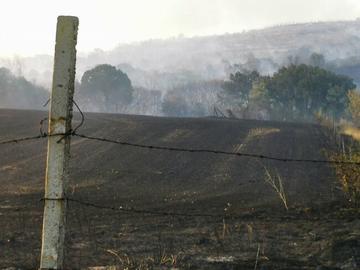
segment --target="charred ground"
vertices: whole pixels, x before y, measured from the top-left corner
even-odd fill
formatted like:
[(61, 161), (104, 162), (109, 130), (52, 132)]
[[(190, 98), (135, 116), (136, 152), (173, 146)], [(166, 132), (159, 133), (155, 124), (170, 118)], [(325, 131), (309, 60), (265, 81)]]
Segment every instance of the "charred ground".
[[(332, 168), (328, 164), (290, 163), (243, 157), (233, 157), (204, 153), (189, 153), (136, 148), (78, 138), (72, 138), (69, 196), (86, 202), (117, 208), (133, 208), (154, 211), (190, 214), (195, 216), (172, 216), (115, 211), (81, 205), (69, 201), (68, 214), (67, 253), (66, 265), (70, 269), (101, 265), (117, 265), (139, 267), (140, 263), (146, 264), (176, 266), (187, 269), (253, 269), (257, 260), (257, 269), (314, 269), (323, 265), (343, 269), (356, 269), (359, 265), (359, 211), (346, 207)], [(87, 114), (85, 123), (78, 133), (137, 143), (198, 149), (202, 148), (301, 159), (325, 159), (324, 151), (332, 147), (325, 130), (317, 125), (259, 121), (204, 118), (163, 118), (101, 114)], [(42, 201), (46, 156), (46, 139), (18, 144), (2, 145), (0, 161), (1, 200), (0, 209), (0, 268), (13, 266), (31, 269), (38, 266), (41, 241)], [(2, 140), (9, 138), (39, 134), (39, 121), (47, 115), (43, 112), (28, 111), (0, 110), (0, 136)], [(290, 210), (286, 211), (278, 195), (265, 180), (265, 168), (276, 178), (278, 174), (282, 180)], [(217, 214), (218, 218), (196, 216), (201, 214)]]

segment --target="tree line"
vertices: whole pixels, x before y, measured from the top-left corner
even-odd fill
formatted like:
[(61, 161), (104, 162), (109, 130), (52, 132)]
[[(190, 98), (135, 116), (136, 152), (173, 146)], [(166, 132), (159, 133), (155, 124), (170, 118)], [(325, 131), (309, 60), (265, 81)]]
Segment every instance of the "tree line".
[(339, 118), (346, 115), (349, 102), (349, 92), (357, 87), (351, 78), (342, 75), (338, 75), (332, 72), (316, 66), (302, 64), (298, 65), (293, 64), (286, 67), (281, 68), (271, 76), (261, 76), (257, 71), (247, 72), (238, 72), (231, 74), (229, 80), (224, 82), (222, 86), (223, 90), (220, 97), (223, 106), (230, 106), (243, 117), (252, 117), (261, 110), (268, 119), (290, 121), (300, 120), (305, 121), (312, 121), (317, 113), (322, 113), (335, 118)]
[(43, 109), (42, 105), (44, 104), (49, 97), (49, 92), (44, 88), (36, 85), (30, 82), (21, 76), (16, 76), (10, 72), (11, 71), (5, 68), (0, 68), (0, 108), (28, 109)]
[[(290, 64), (281, 68), (271, 76), (264, 76), (255, 71), (249, 71), (243, 70), (232, 73), (226, 81), (215, 80), (209, 81), (191, 82), (178, 86), (163, 93), (159, 91), (134, 87), (129, 77), (118, 68), (107, 64), (99, 65), (85, 72), (80, 81), (76, 83), (76, 99), (85, 111), (152, 114), (158, 115), (188, 117), (209, 116), (217, 109), (232, 117), (290, 121), (313, 121), (316, 114), (320, 113), (335, 118), (345, 117), (356, 111), (355, 101), (357, 97), (356, 86), (351, 78), (334, 73), (321, 67), (323, 62), (321, 55), (312, 58), (314, 65), (300, 64)], [(21, 77), (14, 76), (10, 71), (4, 68), (0, 68), (0, 92), (2, 96), (0, 107), (25, 108), (40, 108), (43, 100), (48, 99), (49, 93), (43, 88), (35, 85)]]

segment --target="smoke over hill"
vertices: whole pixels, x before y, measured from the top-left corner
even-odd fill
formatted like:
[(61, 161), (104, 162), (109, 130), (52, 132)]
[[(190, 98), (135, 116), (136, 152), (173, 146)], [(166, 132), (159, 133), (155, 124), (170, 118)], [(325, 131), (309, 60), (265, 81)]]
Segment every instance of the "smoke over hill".
[[(352, 78), (358, 86), (360, 81), (360, 20), (352, 21), (324, 22), (276, 26), (260, 30), (254, 30), (246, 32), (213, 36), (193, 37), (179, 37), (163, 40), (151, 40), (130, 44), (123, 44), (109, 51), (96, 50), (86, 55), (79, 53), (77, 60), (77, 80), (80, 81), (84, 72), (100, 64), (106, 63), (112, 65), (126, 73), (135, 89), (135, 97), (131, 105), (119, 112), (127, 113), (161, 115), (166, 110), (173, 114), (166, 103), (171, 105), (175, 101), (182, 101), (181, 115), (190, 116), (196, 111), (196, 116), (212, 114), (216, 98), (221, 90), (221, 81), (228, 79), (230, 74), (239, 71), (256, 70), (262, 75), (271, 75), (283, 66), (303, 63), (322, 67), (336, 73), (346, 75)], [(0, 65), (9, 69), (17, 76), (22, 76), (33, 83), (50, 89), (52, 77), (52, 56), (42, 55), (26, 58), (17, 57), (5, 59), (0, 59)], [(87, 109), (94, 111), (102, 111), (96, 106)], [(146, 100), (151, 100), (151, 104), (147, 104)], [(111, 109), (107, 112), (116, 112)]]
[[(116, 66), (123, 67), (127, 65), (128, 74), (134, 85), (159, 90), (167, 90), (172, 87), (192, 80), (225, 79), (232, 70), (234, 65), (244, 66), (248, 69), (256, 69), (263, 74), (271, 74), (279, 67), (291, 61), (301, 61), (314, 52), (322, 54), (330, 62), (348, 59), (347, 64), (354, 64), (360, 61), (355, 59), (360, 53), (360, 20), (354, 21), (326, 22), (276, 26), (260, 30), (255, 30), (246, 32), (213, 36), (195, 37), (179, 37), (163, 40), (150, 40), (137, 43), (120, 45), (110, 51), (96, 50), (87, 55), (79, 54), (77, 64), (77, 75), (79, 79), (84, 72), (98, 64), (106, 63)], [(27, 58), (0, 59), (0, 66), (5, 66), (18, 75), (23, 75), (30, 80), (44, 86), (49, 87), (51, 81), (52, 61), (52, 56), (41, 55)], [(347, 73), (346, 69), (342, 71)]]

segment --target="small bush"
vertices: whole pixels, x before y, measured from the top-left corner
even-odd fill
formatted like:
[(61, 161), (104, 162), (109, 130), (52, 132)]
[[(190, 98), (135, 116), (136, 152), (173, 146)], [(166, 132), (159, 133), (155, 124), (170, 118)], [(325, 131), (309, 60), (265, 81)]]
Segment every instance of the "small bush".
[[(360, 166), (355, 164), (336, 164), (334, 165), (337, 177), (340, 182), (342, 189), (351, 203), (360, 206)], [(355, 153), (353, 154), (331, 154), (330, 160), (336, 161), (347, 162), (360, 162), (360, 153)]]

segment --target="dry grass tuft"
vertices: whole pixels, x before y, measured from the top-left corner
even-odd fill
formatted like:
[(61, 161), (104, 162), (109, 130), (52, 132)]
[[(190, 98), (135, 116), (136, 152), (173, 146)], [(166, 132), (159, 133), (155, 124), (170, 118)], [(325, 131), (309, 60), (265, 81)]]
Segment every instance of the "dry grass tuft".
[(267, 136), (267, 135), (280, 132), (280, 129), (276, 128), (254, 128), (250, 130), (248, 134), (248, 137), (252, 138), (255, 137), (260, 137)]
[(282, 178), (278, 172), (272, 173), (271, 173), (269, 169), (267, 169), (264, 165), (265, 173), (265, 180), (275, 191), (278, 195), (282, 202), (286, 210), (290, 209), (289, 208), (288, 206), (286, 194), (284, 189), (283, 182)]
[(159, 254), (138, 259), (130, 256), (126, 253), (122, 253), (118, 251), (109, 249), (104, 250), (109, 254), (110, 254), (116, 258), (119, 265), (115, 266), (114, 270), (120, 269), (127, 270), (139, 270), (152, 269), (155, 267), (165, 267), (165, 269), (176, 267), (183, 261), (183, 253), (181, 252), (177, 254), (167, 254), (164, 249), (159, 250)]

